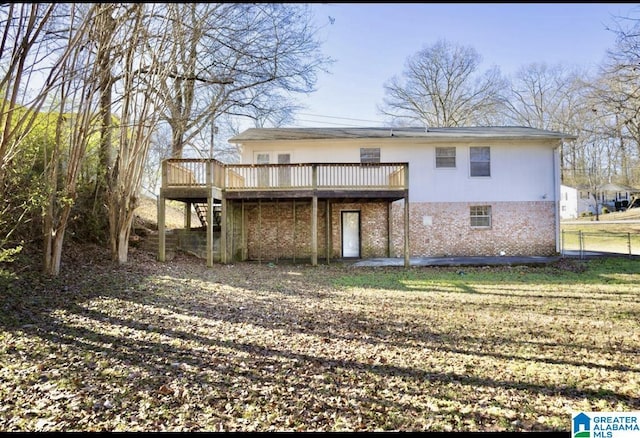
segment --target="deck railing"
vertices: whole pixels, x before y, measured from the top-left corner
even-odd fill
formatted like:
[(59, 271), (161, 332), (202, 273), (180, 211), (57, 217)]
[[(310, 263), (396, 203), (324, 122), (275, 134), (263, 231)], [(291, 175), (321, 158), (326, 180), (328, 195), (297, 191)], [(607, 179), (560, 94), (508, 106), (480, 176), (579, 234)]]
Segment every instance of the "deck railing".
[(167, 159), (162, 162), (162, 187), (223, 187), (224, 183), (224, 164), (216, 160), (206, 159)]
[(317, 163), (252, 165), (248, 164), (224, 164), (215, 160), (201, 159), (168, 159), (163, 161), (162, 183), (164, 187), (198, 187), (211, 186), (234, 191), (263, 190), (302, 190), (319, 189), (323, 190), (406, 189), (408, 184), (406, 180), (408, 163)]

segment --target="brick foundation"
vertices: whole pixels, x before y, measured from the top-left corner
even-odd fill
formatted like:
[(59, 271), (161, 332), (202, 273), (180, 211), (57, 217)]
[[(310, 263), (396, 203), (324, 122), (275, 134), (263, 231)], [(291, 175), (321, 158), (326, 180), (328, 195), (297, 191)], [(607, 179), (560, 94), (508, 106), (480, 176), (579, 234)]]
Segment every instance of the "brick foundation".
[[(483, 256), (498, 255), (501, 251), (510, 256), (547, 256), (556, 254), (554, 202), (493, 202), (475, 203), (411, 203), (410, 208), (410, 256), (440, 257), (449, 256)], [(392, 256), (400, 258), (403, 254), (403, 205), (398, 203), (393, 205), (392, 220)], [(492, 223), (490, 228), (471, 228), (470, 223), (470, 207), (474, 205), (490, 205), (492, 212)]]
[[(502, 251), (511, 256), (551, 255), (556, 254), (554, 202), (492, 202), (488, 203), (412, 203), (410, 207), (410, 256), (424, 256), (428, 257), (497, 255)], [(230, 203), (233, 230), (229, 233), (231, 254), (235, 260), (241, 260), (245, 254), (247, 260), (311, 259), (311, 200), (281, 201), (245, 202), (244, 207), (238, 202)], [(399, 202), (392, 203), (391, 226), (391, 239), (388, 239), (389, 219), (387, 202), (355, 203), (338, 202), (334, 200), (330, 205), (330, 259), (341, 258), (341, 211), (359, 211), (361, 224), (361, 258), (402, 257), (404, 245), (403, 203)], [(487, 229), (475, 229), (470, 226), (469, 208), (473, 205), (490, 205), (492, 210), (492, 226)], [(327, 255), (326, 214), (326, 201), (318, 200), (318, 260), (325, 259)], [(244, 222), (241, 216), (244, 209)]]
[[(232, 251), (234, 259), (242, 259), (242, 248), (246, 248), (246, 259), (252, 260), (311, 259), (311, 200), (299, 201), (274, 201), (254, 202), (242, 204), (237, 202), (232, 204), (232, 216), (234, 220)], [(365, 258), (386, 256), (388, 252), (388, 210), (387, 203), (348, 203), (331, 201), (330, 234), (330, 258), (342, 258), (341, 239), (341, 211), (359, 211), (361, 223), (361, 257)], [(327, 256), (326, 200), (318, 200), (317, 238), (318, 258), (323, 259)], [(244, 244), (242, 243), (243, 235), (240, 230), (243, 208), (244, 210)]]

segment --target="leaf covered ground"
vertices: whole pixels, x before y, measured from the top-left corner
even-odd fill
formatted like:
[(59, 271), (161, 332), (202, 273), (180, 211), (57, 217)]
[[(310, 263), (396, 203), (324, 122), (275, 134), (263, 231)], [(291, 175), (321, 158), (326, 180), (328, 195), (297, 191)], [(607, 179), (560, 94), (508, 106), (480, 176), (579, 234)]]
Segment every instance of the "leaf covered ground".
[(314, 267), (308, 265), (240, 263), (207, 268), (204, 261), (181, 254), (169, 263), (157, 263), (153, 255), (132, 249), (128, 265), (118, 266), (109, 261), (107, 252), (92, 246), (67, 254), (60, 278), (48, 279), (33, 272), (38, 269), (19, 262), (0, 268), (0, 431), (569, 431), (572, 411), (639, 411), (640, 403), (640, 261), (622, 258), (585, 261), (565, 260), (550, 266), (365, 268), (339, 263)]

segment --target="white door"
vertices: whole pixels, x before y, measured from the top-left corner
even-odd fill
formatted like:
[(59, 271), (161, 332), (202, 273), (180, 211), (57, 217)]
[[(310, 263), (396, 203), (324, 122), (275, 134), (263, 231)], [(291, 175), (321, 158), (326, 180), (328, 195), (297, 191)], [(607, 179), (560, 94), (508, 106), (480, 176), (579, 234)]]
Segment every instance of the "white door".
[(360, 212), (356, 211), (344, 211), (342, 214), (342, 256), (346, 258), (351, 257), (360, 258)]

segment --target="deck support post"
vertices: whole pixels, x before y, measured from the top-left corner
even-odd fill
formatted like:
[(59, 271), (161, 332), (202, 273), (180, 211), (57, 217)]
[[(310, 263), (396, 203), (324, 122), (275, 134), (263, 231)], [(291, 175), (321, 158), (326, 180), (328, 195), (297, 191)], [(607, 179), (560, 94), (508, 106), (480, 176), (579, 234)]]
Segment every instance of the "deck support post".
[(213, 209), (213, 194), (209, 193), (207, 197), (207, 216), (206, 239), (207, 265), (209, 267), (213, 267), (213, 259), (214, 261), (213, 252), (213, 240), (214, 242), (213, 233), (213, 219), (214, 214)]
[(296, 224), (297, 226), (296, 217), (296, 201), (297, 200), (293, 199), (293, 204), (292, 208), (293, 212), (293, 230), (292, 247), (293, 259), (293, 263), (295, 263), (296, 259)]
[(246, 261), (248, 257), (247, 240), (247, 232), (245, 218), (245, 205), (244, 200), (241, 200), (241, 260)]
[(158, 261), (162, 262), (166, 262), (166, 236), (165, 217), (166, 213), (165, 206), (166, 202), (161, 189), (160, 195), (158, 199), (157, 209), (158, 227), (158, 253), (157, 257)]
[(317, 240), (318, 234), (318, 198), (315, 194), (312, 198), (311, 226), (311, 252), (312, 250), (311, 261), (313, 266), (317, 266), (318, 262), (318, 244)]
[(408, 195), (404, 198), (404, 267), (410, 267), (409, 246), (409, 200)]
[(224, 192), (221, 197), (221, 215), (220, 248), (220, 259), (221, 263), (226, 264), (228, 260), (227, 241), (227, 223), (228, 225), (227, 214), (228, 205)]
[(392, 234), (393, 230), (392, 223), (392, 219), (393, 203), (388, 201), (387, 206), (387, 240), (386, 257), (391, 257), (392, 239)]
[(330, 263), (331, 245), (331, 220), (330, 199), (327, 199), (326, 202), (325, 212), (326, 220), (325, 232), (326, 236), (325, 240), (326, 244), (326, 255), (327, 265), (331, 264)]
[(190, 202), (185, 202), (184, 221), (186, 231), (191, 229), (191, 209), (192, 203)]

